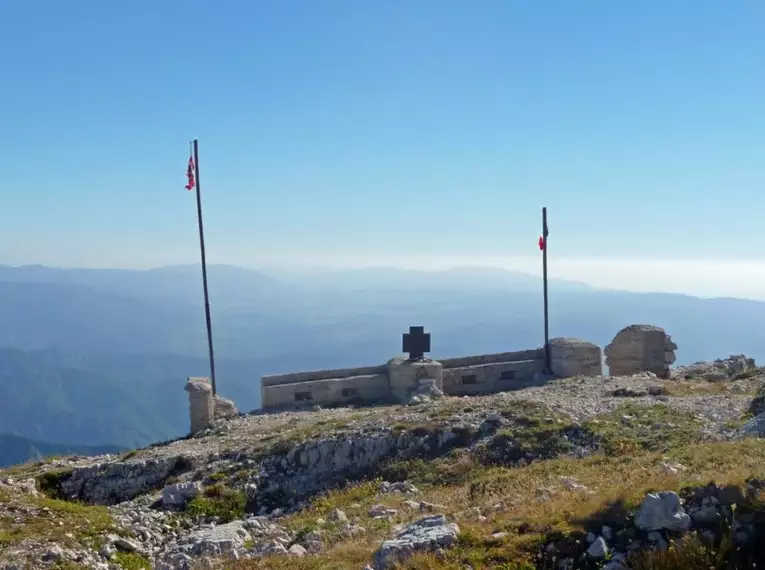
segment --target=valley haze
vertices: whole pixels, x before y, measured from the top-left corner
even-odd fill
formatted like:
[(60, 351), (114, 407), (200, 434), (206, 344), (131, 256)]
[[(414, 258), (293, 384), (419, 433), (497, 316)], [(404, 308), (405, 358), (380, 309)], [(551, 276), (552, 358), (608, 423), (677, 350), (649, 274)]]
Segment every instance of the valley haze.
[[(186, 377), (209, 375), (200, 268), (194, 264), (144, 270), (122, 269), (66, 269), (41, 266), (0, 266), (0, 433), (13, 438), (13, 454), (0, 443), (0, 463), (18, 460), (20, 449), (33, 453), (50, 445), (81, 450), (89, 446), (135, 447), (185, 434), (188, 429), (188, 405), (183, 389)], [(261, 375), (306, 370), (381, 364), (401, 353), (401, 335), (411, 325), (423, 325), (432, 335), (432, 358), (447, 357), (533, 348), (543, 343), (541, 278), (535, 274), (492, 267), (461, 267), (424, 271), (390, 267), (268, 267), (262, 270), (215, 264), (208, 269), (218, 385), (221, 394), (234, 400), (243, 412), (259, 407)], [(643, 293), (597, 288), (579, 279), (550, 279), (550, 336), (573, 336), (606, 346), (618, 330), (631, 323), (651, 323), (662, 327), (678, 342), (678, 365), (742, 352), (759, 360), (765, 359), (765, 302), (731, 298), (702, 298), (676, 293)]]

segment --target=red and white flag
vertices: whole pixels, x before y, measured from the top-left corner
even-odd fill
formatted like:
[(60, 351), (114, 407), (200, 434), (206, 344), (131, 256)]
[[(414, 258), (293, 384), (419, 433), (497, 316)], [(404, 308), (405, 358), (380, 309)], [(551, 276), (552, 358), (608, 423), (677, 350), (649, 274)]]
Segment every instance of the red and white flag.
[(193, 157), (190, 156), (188, 164), (187, 171), (186, 175), (188, 179), (187, 185), (185, 186), (188, 191), (192, 190), (195, 186), (195, 176), (194, 174), (195, 168), (193, 160)]

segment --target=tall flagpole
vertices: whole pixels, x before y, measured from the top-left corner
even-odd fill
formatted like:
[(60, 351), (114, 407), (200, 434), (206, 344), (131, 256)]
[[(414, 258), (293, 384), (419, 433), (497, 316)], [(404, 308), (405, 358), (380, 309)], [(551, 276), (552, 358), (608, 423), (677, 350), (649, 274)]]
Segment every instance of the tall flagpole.
[(551, 372), (551, 359), (549, 341), (548, 299), (548, 281), (547, 262), (548, 240), (547, 211), (546, 207), (542, 207), (542, 237), (540, 241), (543, 257), (543, 284), (544, 312), (545, 366), (547, 374)]
[(200, 187), (198, 150), (198, 142), (196, 138), (193, 141), (193, 151), (195, 175), (195, 182), (199, 233), (200, 241), (202, 270), (204, 294), (206, 324), (208, 341), (211, 381), (213, 395), (217, 395), (213, 344), (211, 326), (211, 318), (209, 300), (206, 263), (206, 257), (202, 216), (201, 194)]

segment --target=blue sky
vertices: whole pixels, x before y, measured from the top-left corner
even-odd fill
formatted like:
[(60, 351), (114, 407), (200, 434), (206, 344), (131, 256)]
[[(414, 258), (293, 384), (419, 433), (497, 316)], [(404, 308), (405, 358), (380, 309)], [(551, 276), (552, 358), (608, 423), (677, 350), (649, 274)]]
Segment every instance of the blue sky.
[(189, 138), (198, 137), (209, 261), (252, 265), (273, 260), (414, 265), (487, 259), (536, 263), (541, 206), (550, 209), (551, 258), (587, 273), (593, 262), (615, 270), (631, 259), (710, 264), (735, 261), (740, 269), (765, 263), (765, 193), (765, 4), (759, 0), (524, 1), (390, 0), (228, 0), (96, 1), (8, 0), (0, 3), (0, 199), (0, 263), (41, 263), (69, 266), (150, 266), (198, 260), (194, 196), (183, 188)]

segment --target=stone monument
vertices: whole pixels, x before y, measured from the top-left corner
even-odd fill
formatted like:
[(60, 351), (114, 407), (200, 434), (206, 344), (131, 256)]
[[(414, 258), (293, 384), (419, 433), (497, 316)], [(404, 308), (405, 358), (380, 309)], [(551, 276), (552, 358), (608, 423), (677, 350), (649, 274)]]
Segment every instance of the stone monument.
[(233, 401), (212, 393), (212, 385), (207, 377), (188, 377), (185, 389), (189, 394), (190, 416), (190, 433), (196, 433), (206, 429), (217, 419), (236, 417), (239, 413)]
[(424, 326), (410, 327), (410, 332), (403, 335), (403, 351), (409, 353), (409, 359), (399, 358), (391, 359), (387, 364), (391, 395), (397, 402), (404, 403), (423, 401), (429, 398), (443, 396), (443, 365), (424, 356), (425, 352), (430, 352), (430, 333), (424, 333)]
[(641, 372), (651, 372), (661, 378), (670, 378), (670, 367), (675, 361), (675, 355), (676, 345), (662, 328), (649, 325), (631, 325), (618, 332), (612, 341), (605, 349), (606, 362), (611, 376), (627, 376), (637, 374)]
[(207, 378), (199, 377), (189, 377), (185, 386), (185, 390), (189, 393), (190, 417), (190, 433), (196, 433), (208, 428), (213, 423), (215, 415), (215, 400), (212, 393), (212, 386)]

